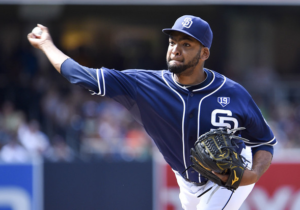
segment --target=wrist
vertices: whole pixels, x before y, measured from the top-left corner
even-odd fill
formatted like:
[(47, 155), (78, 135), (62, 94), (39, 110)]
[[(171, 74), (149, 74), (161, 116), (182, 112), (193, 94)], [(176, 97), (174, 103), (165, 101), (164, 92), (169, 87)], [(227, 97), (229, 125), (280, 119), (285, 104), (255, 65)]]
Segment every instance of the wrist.
[(52, 41), (53, 40), (46, 40), (40, 44), (40, 48), (45, 54), (47, 50), (52, 48), (55, 47), (55, 46)]
[(240, 186), (243, 186), (253, 184), (257, 182), (258, 180), (258, 176), (256, 172), (255, 171), (246, 169), (244, 172), (241, 183), (240, 182)]
[(250, 170), (252, 179), (252, 182), (255, 183), (258, 181), (258, 173), (254, 170)]

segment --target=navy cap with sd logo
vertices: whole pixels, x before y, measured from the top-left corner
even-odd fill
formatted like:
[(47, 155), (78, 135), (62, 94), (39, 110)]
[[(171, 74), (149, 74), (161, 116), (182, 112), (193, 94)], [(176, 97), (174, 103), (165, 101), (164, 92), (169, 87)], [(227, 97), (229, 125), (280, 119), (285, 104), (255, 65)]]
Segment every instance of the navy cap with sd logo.
[(212, 31), (208, 23), (202, 19), (198, 17), (190, 15), (185, 15), (183, 16), (178, 18), (172, 28), (166, 28), (162, 30), (165, 34), (170, 35), (171, 31), (176, 31), (184, 33), (194, 38), (204, 45), (205, 47), (210, 48), (212, 43), (213, 35)]

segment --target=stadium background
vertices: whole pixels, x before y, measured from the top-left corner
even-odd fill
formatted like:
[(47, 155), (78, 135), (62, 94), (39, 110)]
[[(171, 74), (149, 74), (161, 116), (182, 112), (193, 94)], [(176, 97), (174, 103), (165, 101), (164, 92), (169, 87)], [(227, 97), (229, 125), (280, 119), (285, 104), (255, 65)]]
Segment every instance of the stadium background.
[[(270, 169), (259, 182), (242, 209), (247, 210), (300, 210), (300, 185), (296, 178), (299, 173), (300, 121), (300, 38), (300, 1), (292, 0), (283, 1), (267, 0), (257, 1), (253, 0), (239, 1), (230, 0), (218, 1), (178, 1), (174, 0), (148, 1), (97, 0), (77, 1), (66, 0), (56, 1), (34, 1), (0, 0), (0, 167), (0, 210), (55, 209), (138, 209), (175, 210), (180, 209), (177, 186), (173, 176), (147, 135), (125, 110), (119, 105), (108, 99), (90, 95), (88, 91), (70, 84), (57, 73), (43, 54), (29, 45), (26, 36), (38, 22), (49, 28), (55, 44), (67, 54), (83, 65), (95, 68), (103, 66), (120, 70), (133, 68), (154, 69), (166, 69), (165, 56), (169, 39), (161, 32), (161, 28), (170, 27), (179, 16), (186, 14), (200, 16), (209, 22), (214, 33), (214, 38), (210, 58), (206, 63), (206, 67), (217, 71), (242, 84), (252, 95), (278, 139), (273, 164)], [(27, 205), (17, 205), (13, 204), (22, 201)]]

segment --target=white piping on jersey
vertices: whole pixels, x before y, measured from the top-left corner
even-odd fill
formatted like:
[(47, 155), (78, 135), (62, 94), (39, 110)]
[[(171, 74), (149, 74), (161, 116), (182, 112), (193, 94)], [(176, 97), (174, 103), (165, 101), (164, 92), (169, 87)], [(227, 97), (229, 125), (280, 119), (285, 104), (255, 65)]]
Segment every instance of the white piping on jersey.
[[(86, 72), (97, 82), (97, 79), (94, 77), (93, 76), (87, 69), (86, 71), (86, 68), (82, 66), (79, 67), (81, 68)], [(92, 90), (88, 90), (93, 93), (90, 94), (93, 95), (98, 94), (96, 93)], [(96, 70), (97, 72), (97, 69)]]
[(264, 145), (275, 146), (277, 144), (277, 140), (275, 143), (272, 144), (270, 143), (276, 139), (275, 135), (274, 138), (271, 140), (267, 142), (244, 142), (247, 144), (258, 144), (256, 145), (250, 145), (252, 146), (248, 145), (246, 145), (252, 148)]
[[(200, 100), (198, 110), (198, 117), (197, 132), (197, 138), (199, 137), (200, 127), (200, 113), (202, 101), (206, 98), (210, 96), (216, 92), (224, 85), (226, 81), (226, 77), (222, 75), (224, 79), (223, 83), (215, 90), (209, 94), (205, 96)], [(199, 175), (199, 181), (201, 184), (201, 180)]]
[(177, 86), (183, 89), (187, 90), (188, 87), (191, 87), (189, 86), (182, 86), (178, 84), (178, 83), (174, 78), (174, 74), (172, 74), (172, 79)]
[(103, 70), (101, 67), (102, 80), (103, 82), (103, 95), (101, 96), (105, 96), (106, 92), (105, 83)]
[[(212, 84), (215, 78), (215, 74), (211, 70), (207, 69), (209, 71), (213, 74), (213, 78), (211, 82), (207, 85), (204, 87), (197, 89), (191, 91), (193, 92), (198, 91), (206, 88)], [(173, 73), (172, 75), (172, 79), (175, 84), (179, 87), (183, 89), (187, 90), (187, 88), (191, 87), (194, 85), (186, 86), (182, 86), (175, 80), (174, 75)], [(204, 82), (207, 78), (206, 76), (206, 79), (204, 81), (199, 84), (197, 85), (199, 85)]]
[[(184, 164), (185, 168), (187, 168), (186, 164), (185, 155), (185, 151), (184, 136), (184, 126), (185, 110), (185, 103), (181, 95), (170, 86), (164, 77), (164, 71), (162, 71), (162, 77), (165, 82), (169, 88), (173, 91), (179, 96), (183, 103), (183, 108), (182, 123), (182, 138), (183, 152), (183, 156)], [(188, 180), (189, 176), (188, 178), (188, 173), (186, 170), (186, 177)]]
[[(247, 144), (257, 144), (255, 145), (247, 145), (247, 146), (252, 148), (264, 145), (273, 146), (274, 146), (278, 143), (276, 140), (276, 142), (272, 144), (270, 143), (276, 139), (275, 135), (273, 138), (273, 139), (267, 142), (244, 142)], [(269, 125), (265, 119), (266, 118), (263, 118), (266, 124), (269, 128), (271, 130), (270, 126)], [(262, 116), (262, 113), (261, 114)]]
[(214, 72), (208, 69), (213, 75), (213, 78), (209, 84), (204, 87), (197, 89), (193, 90), (193, 92), (194, 92), (205, 89), (206, 88), (211, 85), (214, 81), (215, 80), (215, 76)]
[(95, 92), (91, 94), (93, 95), (97, 94), (98, 95), (105, 96), (106, 92), (105, 86), (105, 82), (104, 77), (103, 70), (101, 67), (100, 71), (101, 70), (102, 79), (103, 87), (103, 94), (102, 94), (99, 78), (99, 70), (98, 68), (96, 72), (97, 74), (97, 79), (99, 91), (99, 93), (95, 93)]

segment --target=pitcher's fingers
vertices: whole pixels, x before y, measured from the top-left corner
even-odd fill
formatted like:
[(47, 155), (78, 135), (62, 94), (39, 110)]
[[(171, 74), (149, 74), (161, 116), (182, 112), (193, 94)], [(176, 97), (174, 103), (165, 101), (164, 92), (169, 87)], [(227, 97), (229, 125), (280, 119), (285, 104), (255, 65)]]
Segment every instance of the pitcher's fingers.
[(40, 24), (38, 24), (36, 25), (42, 29), (42, 31), (48, 32), (48, 28)]
[(223, 175), (216, 172), (212, 171), (213, 174), (220, 178), (223, 182), (227, 182), (227, 181), (229, 177), (228, 175)]
[(32, 34), (28, 34), (27, 39), (28, 37), (28, 40), (32, 45), (36, 47), (35, 45), (39, 43), (38, 42), (39, 40), (35, 37), (36, 36)]
[(36, 37), (33, 33), (30, 33), (27, 35), (28, 39), (32, 40), (37, 39), (37, 35)]
[(33, 33), (29, 33), (27, 36), (28, 40), (30, 40), (30, 41), (34, 39), (35, 39), (35, 37)]
[(29, 38), (35, 38), (34, 34), (32, 33), (30, 33), (26, 36)]

